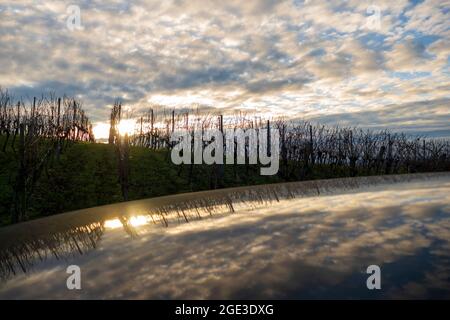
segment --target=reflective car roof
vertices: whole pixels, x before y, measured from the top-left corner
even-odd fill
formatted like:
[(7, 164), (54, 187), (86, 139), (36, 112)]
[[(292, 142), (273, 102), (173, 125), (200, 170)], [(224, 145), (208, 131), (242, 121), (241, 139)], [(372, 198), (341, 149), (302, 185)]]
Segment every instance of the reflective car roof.
[[(227, 299), (378, 298), (450, 298), (450, 173), (429, 174), (398, 175), (310, 181), (218, 190), (162, 197), (122, 203), (76, 211), (26, 222), (0, 229), (0, 299)], [(373, 264), (381, 269), (381, 290), (369, 290), (367, 286), (367, 268)], [(79, 266), (81, 289), (68, 289), (68, 266)]]

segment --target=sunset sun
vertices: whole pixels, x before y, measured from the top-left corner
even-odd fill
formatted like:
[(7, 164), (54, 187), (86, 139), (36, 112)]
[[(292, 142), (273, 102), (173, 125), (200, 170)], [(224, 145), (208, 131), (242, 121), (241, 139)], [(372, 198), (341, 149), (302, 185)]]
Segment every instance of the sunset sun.
[(118, 126), (119, 134), (122, 135), (129, 134), (127, 135), (132, 135), (135, 131), (135, 127), (136, 123), (135, 120), (131, 119), (121, 120)]
[[(107, 139), (109, 136), (110, 128), (110, 124), (106, 122), (102, 122), (95, 124), (93, 128), (93, 132), (96, 139)], [(119, 134), (122, 135), (129, 134), (127, 135), (131, 135), (136, 132), (135, 131), (136, 122), (132, 119), (125, 119), (120, 122), (118, 126)]]

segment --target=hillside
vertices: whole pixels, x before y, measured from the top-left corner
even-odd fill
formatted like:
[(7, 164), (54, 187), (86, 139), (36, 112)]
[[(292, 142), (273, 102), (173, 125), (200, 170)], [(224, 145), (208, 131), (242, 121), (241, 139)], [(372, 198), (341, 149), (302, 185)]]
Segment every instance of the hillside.
[[(117, 155), (114, 145), (78, 142), (69, 144), (61, 155), (59, 160), (53, 159), (38, 179), (29, 205), (28, 218), (34, 218), (72, 210), (112, 203), (123, 201), (118, 175)], [(130, 147), (129, 172), (130, 185), (129, 190), (129, 200), (193, 191), (211, 189), (211, 172), (216, 168), (204, 165), (193, 166), (192, 179), (189, 179), (189, 168), (172, 165), (167, 150), (152, 150), (140, 147)], [(17, 171), (17, 163), (13, 151), (8, 148), (6, 152), (0, 152), (0, 225), (10, 224), (10, 211), (13, 200), (13, 188), (14, 178)], [(224, 178), (221, 183), (224, 187), (231, 186), (276, 182), (281, 180), (276, 177), (262, 177), (257, 174), (257, 168), (249, 168), (248, 177), (246, 169), (237, 167), (236, 177), (232, 165), (230, 169), (225, 167)]]
[[(389, 161), (376, 159), (366, 166), (344, 161), (340, 163), (322, 163), (318, 161), (314, 164), (309, 163), (309, 157), (290, 160), (281, 161), (279, 174), (272, 176), (260, 176), (259, 165), (186, 165), (176, 166), (171, 162), (169, 151), (163, 148), (155, 150), (137, 146), (129, 146), (127, 200), (134, 200), (164, 195), (229, 187), (263, 184), (279, 182), (354, 176), (365, 176), (392, 173), (404, 173), (438, 171), (445, 171), (450, 169), (446, 156), (437, 162), (426, 162), (426, 158), (421, 161), (399, 162), (393, 169)], [(33, 185), (27, 205), (25, 220), (85, 208), (124, 201), (122, 189), (119, 179), (119, 163), (116, 145), (68, 141), (65, 145), (60, 156), (52, 155), (38, 176), (30, 176), (37, 181)], [(10, 142), (5, 149), (0, 151), (0, 226), (12, 223), (11, 215), (15, 201), (13, 192), (18, 170), (17, 145), (13, 151)], [(0, 146), (4, 145), (5, 136), (0, 136)]]

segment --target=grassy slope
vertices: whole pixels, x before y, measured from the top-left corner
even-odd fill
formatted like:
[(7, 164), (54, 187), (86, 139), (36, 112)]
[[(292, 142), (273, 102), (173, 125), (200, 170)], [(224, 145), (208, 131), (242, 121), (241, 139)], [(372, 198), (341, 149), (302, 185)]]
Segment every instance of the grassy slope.
[[(47, 170), (41, 175), (30, 202), (28, 213), (29, 218), (34, 218), (79, 209), (123, 201), (121, 190), (118, 180), (118, 174), (117, 157), (115, 147), (107, 144), (77, 143), (70, 145), (66, 148), (58, 161), (54, 160), (47, 166)], [(189, 166), (176, 166), (170, 161), (168, 151), (163, 150), (155, 151), (138, 147), (130, 147), (130, 177), (129, 200), (133, 200), (170, 194), (211, 189), (212, 181), (217, 168), (213, 166), (203, 165), (195, 165), (191, 179), (189, 179)], [(334, 178), (352, 175), (349, 168), (326, 165), (316, 165), (309, 171), (305, 171), (292, 162), (286, 172), (280, 162), (280, 174), (275, 176), (260, 176), (258, 166), (224, 165), (223, 181), (218, 181), (217, 187), (229, 187), (309, 179)], [(17, 169), (17, 159), (9, 147), (6, 152), (2, 152), (4, 137), (0, 135), (0, 225), (9, 224), (13, 199), (13, 185)], [(356, 175), (373, 175), (377, 172), (363, 170), (359, 170)]]
[[(98, 144), (79, 143), (68, 146), (58, 161), (53, 160), (46, 170), (41, 176), (35, 189), (30, 205), (28, 216), (32, 218), (83, 208), (123, 201), (117, 174), (117, 159), (114, 147), (106, 144)], [(130, 151), (130, 185), (129, 196), (130, 200), (191, 191), (205, 190), (210, 188), (210, 172), (215, 169), (211, 166), (200, 165), (195, 166), (191, 183), (188, 178), (188, 166), (180, 167), (172, 164), (167, 151), (157, 151), (136, 147), (132, 147)], [(16, 172), (16, 159), (11, 149), (5, 153), (0, 151), (0, 225), (10, 224), (10, 211), (13, 200), (12, 186)], [(225, 166), (224, 187), (242, 185), (276, 182), (281, 181), (276, 177), (262, 177), (256, 172), (257, 168), (251, 168), (248, 179), (243, 166), (239, 166), (236, 177), (232, 166)], [(0, 137), (0, 146), (3, 146), (2, 137)]]

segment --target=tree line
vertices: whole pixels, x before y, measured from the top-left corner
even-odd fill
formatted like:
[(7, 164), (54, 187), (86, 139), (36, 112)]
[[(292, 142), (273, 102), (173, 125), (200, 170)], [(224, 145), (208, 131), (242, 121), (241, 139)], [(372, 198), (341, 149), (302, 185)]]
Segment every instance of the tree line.
[[(111, 110), (109, 143), (113, 154), (108, 156), (117, 168), (117, 182), (120, 187), (123, 200), (135, 199), (137, 194), (147, 194), (136, 186), (136, 174), (142, 174), (133, 169), (130, 159), (133, 147), (158, 151), (166, 156), (166, 161), (170, 164), (170, 151), (173, 145), (170, 139), (172, 132), (182, 130), (191, 131), (217, 129), (223, 132), (227, 129), (278, 129), (280, 134), (280, 169), (275, 177), (264, 179), (258, 175), (260, 165), (242, 164), (227, 166), (216, 164), (210, 166), (193, 164), (165, 167), (175, 171), (185, 191), (193, 191), (243, 185), (337, 177), (450, 170), (450, 151), (448, 139), (433, 139), (385, 130), (376, 131), (353, 127), (326, 126), (299, 120), (289, 120), (281, 118), (266, 118), (249, 113), (224, 114), (207, 112), (194, 108), (177, 110), (162, 106), (152, 106), (136, 119), (135, 132), (120, 134), (119, 129), (121, 121), (125, 120), (122, 103), (117, 99)], [(34, 97), (25, 103), (22, 99), (16, 99), (6, 90), (0, 88), (0, 151), (4, 165), (8, 163), (8, 181), (5, 185), (11, 186), (11, 198), (5, 197), (11, 212), (12, 222), (27, 220), (29, 204), (42, 174), (53, 175), (52, 167), (69, 146), (80, 142), (95, 143), (91, 122), (82, 107), (81, 101), (73, 97), (61, 97), (51, 94)], [(245, 151), (249, 154), (250, 143), (246, 140)], [(86, 160), (80, 159), (80, 166)], [(58, 181), (55, 177), (47, 180)]]
[(75, 98), (65, 96), (61, 98), (53, 94), (34, 98), (28, 103), (20, 99), (15, 99), (7, 90), (0, 88), (0, 134), (3, 138), (1, 148), (2, 152), (12, 156), (12, 161), (16, 164), (15, 169), (10, 178), (13, 186), (13, 202), (11, 208), (12, 221), (16, 222), (26, 220), (29, 200), (33, 193), (37, 182), (43, 171), (45, 171), (48, 163), (58, 159), (69, 143), (81, 141), (91, 142), (95, 141), (90, 121), (82, 107), (82, 103)]
[[(154, 107), (137, 119), (134, 133), (126, 138), (127, 144), (154, 149), (171, 149), (170, 136), (173, 131), (186, 130), (193, 134), (194, 130), (218, 129), (223, 132), (227, 129), (278, 129), (280, 134), (280, 170), (278, 174), (283, 180), (301, 180), (319, 177), (327, 177), (406, 173), (450, 170), (450, 147), (448, 139), (434, 139), (386, 130), (378, 131), (353, 127), (327, 126), (300, 120), (288, 120), (281, 118), (265, 119), (259, 116), (243, 113), (228, 115), (205, 113), (192, 109), (177, 113), (173, 110), (169, 111), (162, 107)], [(114, 143), (120, 118), (121, 103), (117, 103), (111, 114), (111, 128), (110, 143)], [(214, 164), (211, 173), (212, 179), (211, 188), (221, 187), (220, 182), (224, 167)], [(188, 170), (191, 178), (195, 165), (191, 164)], [(246, 161), (246, 173), (250, 170), (251, 165)], [(245, 147), (247, 154), (250, 147), (247, 139)], [(321, 175), (319, 171), (327, 173)]]

